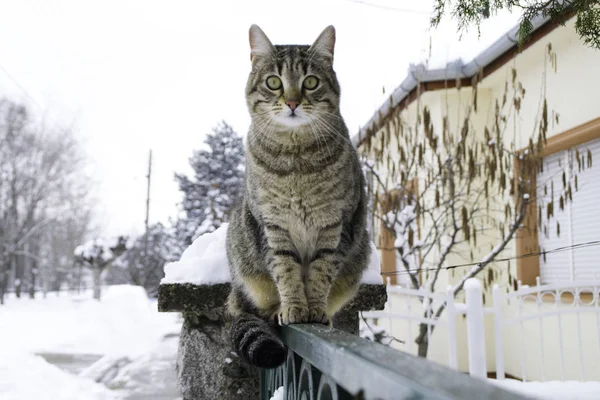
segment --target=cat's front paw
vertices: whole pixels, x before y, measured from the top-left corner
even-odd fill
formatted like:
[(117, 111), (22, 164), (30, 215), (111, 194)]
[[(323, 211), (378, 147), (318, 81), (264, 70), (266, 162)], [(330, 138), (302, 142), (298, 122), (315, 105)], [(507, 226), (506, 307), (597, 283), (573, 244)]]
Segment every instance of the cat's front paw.
[(291, 324), (308, 322), (309, 315), (309, 311), (307, 307), (298, 305), (291, 305), (287, 306), (283, 306), (279, 314), (279, 325), (287, 325)]
[(324, 307), (320, 306), (310, 306), (309, 313), (309, 318), (308, 322), (315, 323), (325, 324), (329, 324), (329, 318)]

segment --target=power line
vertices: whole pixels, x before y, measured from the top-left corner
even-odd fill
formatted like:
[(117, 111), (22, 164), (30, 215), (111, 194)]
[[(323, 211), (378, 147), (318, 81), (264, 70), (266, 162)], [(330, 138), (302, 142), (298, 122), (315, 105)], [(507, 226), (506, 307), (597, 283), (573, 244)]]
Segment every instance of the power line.
[(0, 70), (2, 70), (7, 77), (26, 95), (26, 97), (38, 106), (43, 111), (45, 110), (44, 109), (25, 89), (15, 78), (13, 78), (11, 74), (1, 65), (0, 66)]
[(48, 114), (43, 106), (35, 100), (35, 98), (29, 94), (25, 88), (1, 65), (0, 64), (0, 69), (9, 79), (11, 81), (23, 92), (26, 97), (38, 107), (42, 111), (42, 115), (48, 117), (52, 123), (54, 123), (56, 127), (59, 131), (63, 129), (61, 124), (56, 121)]
[(379, 4), (367, 2), (362, 0), (348, 0), (348, 1), (370, 7), (382, 9), (390, 11), (394, 11), (403, 13), (424, 14), (430, 14), (430, 12), (429, 11), (419, 10), (404, 8), (398, 8)]
[[(573, 249), (578, 249), (590, 247), (600, 246), (600, 240), (595, 240), (571, 245), (558, 247), (553, 249), (537, 252), (532, 252), (512, 257), (496, 258), (489, 262), (500, 262), (516, 260), (525, 258), (566, 251)], [(417, 268), (407, 270), (391, 272), (383, 272), (380, 274), (387, 276), (394, 276), (424, 272), (437, 271), (439, 268)], [(480, 262), (474, 262), (472, 263), (458, 264), (440, 268), (440, 270), (449, 270), (466, 267), (477, 266), (483, 264)]]

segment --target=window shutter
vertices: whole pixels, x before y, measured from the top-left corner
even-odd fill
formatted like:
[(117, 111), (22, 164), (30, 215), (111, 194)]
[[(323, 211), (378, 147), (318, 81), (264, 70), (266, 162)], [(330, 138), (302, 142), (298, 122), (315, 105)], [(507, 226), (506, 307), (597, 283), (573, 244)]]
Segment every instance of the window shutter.
[[(577, 244), (600, 240), (600, 140), (595, 140), (578, 147), (580, 155), (581, 171), (579, 171), (579, 163), (577, 162), (575, 149), (571, 150), (573, 162), (573, 167), (578, 179), (578, 191), (573, 186), (573, 203), (571, 207), (571, 223), (573, 235), (573, 244)], [(574, 248), (573, 253), (576, 280), (600, 279), (600, 246), (588, 246), (590, 247)], [(592, 157), (592, 162), (596, 161), (596, 166), (588, 168), (588, 150)]]
[[(543, 161), (543, 171), (538, 172), (536, 183), (538, 210), (541, 206), (541, 218), (538, 222), (539, 229), (538, 233), (540, 252), (540, 277), (543, 283), (553, 283), (567, 280), (571, 280), (571, 266), (570, 251), (560, 251), (548, 253), (544, 252), (569, 245), (569, 217), (566, 209), (560, 210), (560, 197), (563, 192), (562, 175), (566, 170), (565, 166), (568, 152), (562, 151), (546, 157)], [(548, 215), (549, 208), (553, 208), (552, 215)]]
[[(539, 229), (540, 260), (540, 276), (542, 283), (555, 283), (575, 280), (600, 279), (600, 251), (598, 246), (576, 248), (581, 244), (600, 239), (600, 171), (588, 166), (590, 152), (593, 160), (598, 160), (600, 167), (600, 140), (595, 140), (571, 149), (552, 154), (543, 160), (544, 168), (537, 176), (537, 203), (542, 209), (542, 219), (538, 221)], [(566, 199), (569, 185), (571, 186), (573, 202)], [(554, 214), (548, 220), (548, 207), (551, 203)], [(564, 208), (560, 208), (562, 195)], [(579, 162), (576, 156), (579, 148)], [(575, 177), (577, 177), (577, 190), (575, 183)], [(572, 250), (569, 246), (576, 246)]]

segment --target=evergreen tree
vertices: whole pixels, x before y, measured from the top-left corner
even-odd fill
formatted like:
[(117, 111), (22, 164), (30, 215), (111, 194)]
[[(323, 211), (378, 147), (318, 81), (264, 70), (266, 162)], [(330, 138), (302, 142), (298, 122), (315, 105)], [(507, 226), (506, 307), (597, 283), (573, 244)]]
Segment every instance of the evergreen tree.
[(244, 177), (244, 149), (243, 140), (227, 123), (223, 122), (214, 128), (212, 133), (207, 135), (205, 142), (209, 149), (195, 151), (189, 161), (194, 172), (191, 177), (181, 174), (176, 174), (175, 178), (183, 195), (183, 200), (181, 204), (181, 215), (175, 224), (176, 234), (179, 243), (183, 248), (189, 246), (195, 238), (206, 232), (211, 232), (218, 228), (222, 223), (227, 221), (228, 214), (232, 207), (240, 201), (243, 193)]
[(576, 16), (575, 29), (585, 44), (596, 49), (600, 49), (600, 0), (532, 0), (523, 2), (516, 0), (463, 0), (459, 1), (445, 0), (434, 0), (434, 13), (432, 19), (432, 25), (436, 27), (444, 16), (449, 15), (458, 21), (460, 30), (464, 30), (472, 25), (479, 27), (481, 21), (494, 15), (499, 11), (505, 9), (511, 10), (516, 9), (523, 13), (518, 34), (519, 46), (527, 40), (533, 29), (532, 20), (537, 15), (550, 16), (554, 21), (564, 24), (567, 18), (573, 14)]

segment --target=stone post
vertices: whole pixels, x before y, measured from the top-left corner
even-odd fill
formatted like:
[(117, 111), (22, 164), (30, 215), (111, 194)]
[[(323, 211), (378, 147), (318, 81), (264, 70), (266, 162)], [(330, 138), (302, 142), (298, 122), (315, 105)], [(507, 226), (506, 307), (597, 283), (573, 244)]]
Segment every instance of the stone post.
[[(212, 399), (219, 400), (258, 399), (259, 387), (259, 370), (245, 364), (230, 347), (228, 330), (225, 325), (224, 313), (226, 301), (230, 288), (229, 283), (210, 285), (178, 284), (161, 284), (159, 288), (158, 309), (162, 312), (183, 312), (184, 320), (179, 345), (177, 363), (178, 384), (184, 400)], [(358, 334), (359, 322), (358, 311), (382, 310), (387, 299), (385, 285), (370, 285), (362, 284), (358, 294), (334, 319), (334, 327), (354, 334)]]

